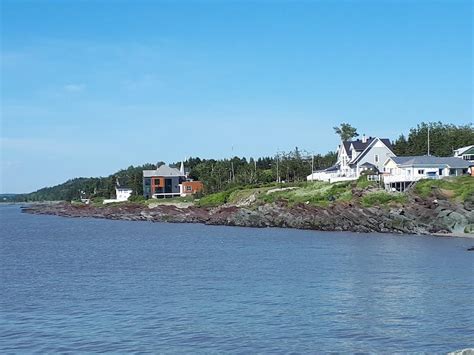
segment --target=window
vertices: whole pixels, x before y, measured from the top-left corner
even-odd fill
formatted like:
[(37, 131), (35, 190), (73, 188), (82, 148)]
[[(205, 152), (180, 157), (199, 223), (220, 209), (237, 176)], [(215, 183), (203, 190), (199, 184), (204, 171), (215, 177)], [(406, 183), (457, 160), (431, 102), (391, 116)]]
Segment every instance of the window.
[(374, 159), (375, 163), (378, 163), (379, 161), (379, 156), (377, 155), (375, 155)]
[(190, 191), (188, 192), (192, 191), (192, 187), (190, 186), (186, 186), (186, 191)]
[(439, 169), (438, 174), (440, 176), (444, 175), (443, 174), (443, 169)]
[(147, 186), (149, 186), (151, 183), (151, 179), (149, 178), (145, 178), (144, 180), (144, 184)]
[(424, 169), (419, 169), (418, 172), (419, 175), (424, 175)]

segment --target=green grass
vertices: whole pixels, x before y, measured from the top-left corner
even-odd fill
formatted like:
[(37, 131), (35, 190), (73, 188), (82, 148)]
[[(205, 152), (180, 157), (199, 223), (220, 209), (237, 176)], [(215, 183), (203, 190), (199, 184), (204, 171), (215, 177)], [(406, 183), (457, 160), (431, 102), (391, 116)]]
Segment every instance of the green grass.
[(94, 206), (101, 206), (103, 205), (103, 201), (106, 199), (102, 197), (95, 197), (91, 199), (90, 200), (90, 204)]
[(224, 191), (207, 195), (203, 197), (196, 202), (196, 204), (200, 207), (214, 207), (222, 205), (228, 202), (229, 197), (232, 193), (235, 190), (226, 190), (228, 191)]
[(266, 203), (270, 203), (278, 201), (284, 201), (291, 205), (301, 203), (307, 203), (319, 206), (325, 206), (332, 202), (339, 201), (350, 201), (352, 198), (350, 183), (346, 182), (331, 184), (325, 182), (317, 181), (315, 182), (308, 182), (299, 184), (298, 188), (281, 191), (273, 192), (269, 194), (265, 193), (260, 196), (260, 200)]
[(474, 198), (474, 177), (470, 176), (463, 176), (461, 177), (456, 177), (447, 179), (433, 180), (429, 179), (421, 180), (417, 182), (414, 188), (415, 193), (420, 196), (425, 197), (432, 196), (435, 191), (439, 191), (439, 189), (447, 191), (454, 199), (461, 201), (465, 201), (470, 198)]
[(361, 197), (361, 202), (362, 206), (367, 207), (376, 206), (380, 206), (397, 203), (398, 204), (403, 204), (407, 202), (407, 195), (400, 193), (389, 193), (381, 191), (379, 192), (375, 192), (369, 193)]
[(368, 181), (367, 176), (368, 175), (361, 175), (356, 182), (355, 186), (360, 189), (364, 189), (368, 187), (375, 187), (377, 186), (377, 182), (373, 181)]

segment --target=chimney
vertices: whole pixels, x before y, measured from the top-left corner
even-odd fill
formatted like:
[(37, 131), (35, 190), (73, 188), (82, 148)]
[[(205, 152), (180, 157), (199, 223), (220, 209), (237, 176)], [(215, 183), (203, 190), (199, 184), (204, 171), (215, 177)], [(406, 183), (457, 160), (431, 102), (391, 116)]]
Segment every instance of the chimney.
[(363, 134), (362, 139), (362, 143), (366, 143), (367, 142), (367, 138), (366, 138), (365, 134)]

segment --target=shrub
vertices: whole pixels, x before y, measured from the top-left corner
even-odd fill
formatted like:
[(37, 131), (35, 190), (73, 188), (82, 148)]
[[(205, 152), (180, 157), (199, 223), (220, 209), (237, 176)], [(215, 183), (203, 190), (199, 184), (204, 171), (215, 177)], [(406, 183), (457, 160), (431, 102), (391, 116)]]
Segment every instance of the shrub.
[(370, 186), (376, 186), (377, 184), (377, 182), (373, 181), (369, 181), (367, 177), (368, 174), (364, 171), (365, 174), (361, 175), (356, 182), (356, 187), (360, 189), (364, 189)]
[(137, 202), (141, 203), (146, 201), (145, 197), (141, 195), (133, 195), (128, 198), (129, 203), (130, 202)]
[(97, 205), (102, 205), (104, 200), (106, 200), (102, 197), (95, 197), (90, 200), (92, 204)]
[(214, 207), (222, 205), (226, 203), (227, 202), (229, 197), (232, 192), (232, 190), (228, 190), (230, 191), (225, 191), (207, 195), (203, 197), (197, 202), (198, 206), (203, 207)]
[(418, 181), (414, 187), (415, 193), (423, 197), (427, 197), (433, 194), (434, 190), (442, 189), (444, 190), (451, 191), (453, 198), (456, 198), (462, 201), (466, 201), (474, 196), (474, 178), (470, 176), (464, 176), (460, 177), (456, 177), (447, 179), (434, 180), (428, 179)]
[(402, 204), (407, 201), (407, 196), (403, 194), (397, 193), (375, 192), (364, 195), (361, 199), (361, 203), (364, 207), (368, 207), (376, 205), (386, 205), (392, 203), (397, 203)]

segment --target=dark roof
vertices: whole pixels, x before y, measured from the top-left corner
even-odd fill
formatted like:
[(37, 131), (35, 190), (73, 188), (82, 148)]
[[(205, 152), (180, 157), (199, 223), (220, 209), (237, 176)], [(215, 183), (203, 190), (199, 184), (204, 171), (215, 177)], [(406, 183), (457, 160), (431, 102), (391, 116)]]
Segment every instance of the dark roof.
[(443, 166), (453, 168), (468, 168), (474, 165), (474, 163), (464, 160), (460, 158), (452, 157), (421, 156), (400, 156), (391, 158), (397, 165), (404, 166), (434, 166)]
[(344, 144), (343, 145), (347, 153), (350, 154), (350, 149), (351, 141), (346, 141), (342, 143)]
[(351, 142), (351, 143), (356, 151), (361, 151), (365, 150), (370, 143), (375, 139), (371, 138), (368, 138), (365, 143), (361, 140), (358, 140), (360, 139)]
[(390, 140), (385, 138), (381, 139), (380, 139), (389, 149), (393, 151), (392, 145)]
[(375, 165), (368, 162), (365, 162), (365, 163), (360, 166), (362, 167), (373, 168), (377, 168), (376, 167)]

